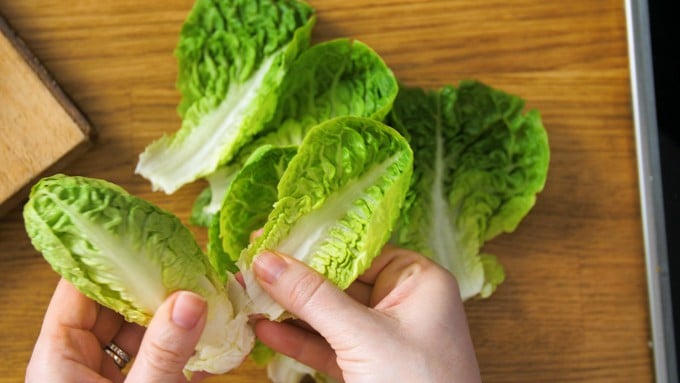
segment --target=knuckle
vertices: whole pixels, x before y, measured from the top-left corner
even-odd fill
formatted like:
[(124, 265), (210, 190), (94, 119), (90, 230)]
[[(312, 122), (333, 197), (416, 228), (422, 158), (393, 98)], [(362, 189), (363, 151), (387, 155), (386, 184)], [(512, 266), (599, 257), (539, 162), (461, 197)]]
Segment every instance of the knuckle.
[(146, 350), (146, 358), (149, 365), (153, 370), (163, 373), (172, 374), (183, 368), (185, 361), (185, 357), (183, 355), (167, 345), (155, 340), (150, 340), (150, 341)]
[(289, 299), (293, 310), (298, 311), (302, 310), (312, 302), (324, 284), (324, 280), (321, 275), (311, 272), (307, 272), (300, 275), (300, 276), (291, 286)]

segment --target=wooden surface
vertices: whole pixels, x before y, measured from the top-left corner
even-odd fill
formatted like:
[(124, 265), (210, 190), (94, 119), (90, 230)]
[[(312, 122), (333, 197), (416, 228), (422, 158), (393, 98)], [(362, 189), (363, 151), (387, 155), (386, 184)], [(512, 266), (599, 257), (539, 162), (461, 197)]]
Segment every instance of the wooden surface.
[(93, 132), (89, 124), (42, 67), (36, 58), (5, 21), (0, 16), (0, 107), (0, 165), (0, 215), (11, 209), (25, 197), (29, 188), (41, 174), (54, 171), (81, 153), (90, 146), (90, 138)]
[[(405, 84), (434, 87), (472, 77), (526, 98), (528, 107), (540, 109), (549, 133), (552, 155), (548, 182), (535, 207), (514, 234), (497, 238), (485, 250), (498, 255), (507, 270), (507, 280), (491, 299), (467, 303), (468, 316), (485, 382), (648, 382), (653, 380), (635, 159), (623, 0), (553, 2), (538, 0), (375, 1), (313, 0), (319, 16), (314, 36), (316, 41), (345, 36), (358, 38), (375, 48)], [(139, 154), (150, 141), (179, 127), (175, 109), (179, 97), (173, 86), (177, 68), (172, 54), (182, 22), (192, 4), (192, 0), (101, 1), (0, 0), (0, 10), (100, 132), (99, 144), (65, 170), (69, 173), (105, 178), (175, 213), (186, 221), (194, 197), (203, 184), (189, 185), (171, 197), (152, 192), (146, 180), (132, 174)], [(2, 345), (0, 381), (20, 381), (57, 276), (33, 249), (26, 238), (18, 208), (0, 221), (0, 341)], [(212, 381), (265, 382), (263, 371), (248, 363), (232, 374)], [(206, 233), (196, 230), (202, 242)]]

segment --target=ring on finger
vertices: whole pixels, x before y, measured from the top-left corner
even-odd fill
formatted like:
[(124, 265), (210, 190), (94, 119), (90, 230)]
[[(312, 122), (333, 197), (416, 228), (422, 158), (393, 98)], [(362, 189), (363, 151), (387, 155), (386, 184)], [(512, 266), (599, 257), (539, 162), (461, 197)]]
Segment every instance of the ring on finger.
[(128, 353), (126, 352), (116, 344), (113, 342), (111, 342), (104, 348), (104, 352), (111, 357), (118, 368), (122, 369), (129, 363), (131, 359)]

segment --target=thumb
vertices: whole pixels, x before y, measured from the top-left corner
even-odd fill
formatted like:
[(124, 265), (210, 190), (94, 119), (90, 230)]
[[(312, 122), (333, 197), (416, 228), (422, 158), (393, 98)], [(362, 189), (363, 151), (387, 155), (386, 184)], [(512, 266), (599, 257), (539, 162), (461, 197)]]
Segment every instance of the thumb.
[(287, 310), (307, 323), (332, 343), (334, 339), (340, 339), (347, 336), (347, 332), (355, 330), (361, 323), (365, 325), (367, 315), (370, 315), (368, 309), (354, 300), (320, 274), (296, 259), (281, 254), (270, 252), (265, 252), (254, 258), (253, 269), (256, 278), (261, 286), (270, 296)]
[(156, 312), (150, 323), (142, 341), (139, 352), (129, 373), (127, 381), (134, 382), (185, 382), (186, 379), (183, 374), (183, 368), (193, 353), (206, 322), (207, 304), (202, 297), (194, 293), (186, 291), (181, 291), (173, 294), (165, 300)]

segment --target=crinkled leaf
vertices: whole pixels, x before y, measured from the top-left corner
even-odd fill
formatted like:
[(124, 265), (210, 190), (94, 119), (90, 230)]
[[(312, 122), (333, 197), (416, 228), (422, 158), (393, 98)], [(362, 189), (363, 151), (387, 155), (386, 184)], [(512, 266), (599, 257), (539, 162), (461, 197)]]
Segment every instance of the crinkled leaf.
[(263, 128), (264, 124), (274, 115), (282, 81), (292, 62), (309, 44), (311, 29), (315, 21), (314, 11), (308, 4), (298, 1), (248, 0), (197, 0), (182, 29), (176, 50), (179, 66), (177, 85), (183, 96), (178, 109), (182, 119), (181, 129), (171, 135), (165, 135), (148, 146), (140, 156), (136, 172), (151, 181), (153, 188), (172, 193), (185, 184), (212, 173), (221, 165), (231, 160), (238, 150)]
[(311, 128), (323, 121), (339, 116), (358, 116), (382, 120), (389, 111), (398, 91), (398, 85), (392, 72), (376, 52), (360, 41), (347, 39), (337, 39), (314, 45), (300, 55), (287, 73), (282, 85), (281, 97), (274, 117), (254, 140), (239, 151), (237, 157), (208, 178), (212, 192), (212, 201), (208, 206), (204, 205), (204, 212), (208, 215), (213, 214), (220, 208), (225, 189), (224, 185), (242, 165), (254, 150), (265, 144), (277, 146), (299, 145)]
[(253, 299), (253, 311), (277, 320), (283, 313), (283, 308), (266, 295), (255, 281), (250, 267), (254, 258), (266, 249), (282, 252), (305, 262), (341, 288), (345, 288), (366, 269), (388, 239), (407, 191), (412, 169), (412, 152), (405, 139), (393, 129), (375, 120), (355, 117), (342, 117), (327, 121), (310, 130), (283, 174), (278, 186), (278, 198), (261, 235), (241, 254), (238, 264), (246, 283), (248, 295)]
[(297, 152), (297, 147), (274, 147), (270, 145), (266, 145), (257, 149), (250, 157), (231, 183), (226, 194), (220, 211), (219, 230), (222, 248), (230, 262), (236, 262), (242, 251), (248, 246), (252, 232), (263, 227), (278, 197), (277, 188), (279, 181), (292, 158)]
[(548, 170), (549, 150), (547, 135), (537, 111), (532, 110), (523, 115), (524, 100), (474, 81), (464, 81), (458, 87), (448, 86), (436, 91), (402, 87), (387, 122), (407, 137), (414, 151), (414, 174), (403, 214), (393, 240), (399, 245), (423, 252), (447, 268), (457, 277), (463, 299), (481, 295), (487, 297), (504, 278), (502, 267), (493, 257), (479, 255), (484, 242), (503, 232), (512, 232), (534, 204), (535, 197), (543, 188)]
[(128, 193), (120, 187), (103, 180), (57, 175), (42, 180), (33, 187), (29, 200), (24, 209), (25, 226), (32, 243), (57, 272), (87, 296), (123, 315), (127, 320), (146, 325), (162, 302), (173, 292), (179, 290), (195, 291), (206, 299), (209, 307), (207, 324), (194, 354), (185, 367), (189, 372), (202, 370), (218, 373), (224, 372), (238, 366), (253, 346), (254, 336), (243, 311), (246, 302), (245, 293), (231, 275), (226, 287), (220, 280), (190, 232), (176, 216)]
[(236, 262), (242, 250), (248, 246), (252, 232), (263, 227), (277, 199), (277, 185), (288, 163), (297, 151), (297, 147), (273, 147), (269, 144), (257, 149), (239, 172), (234, 176), (225, 196), (222, 207), (210, 224), (209, 229), (208, 255), (212, 264), (223, 279), (226, 275), (225, 272), (237, 272)]

